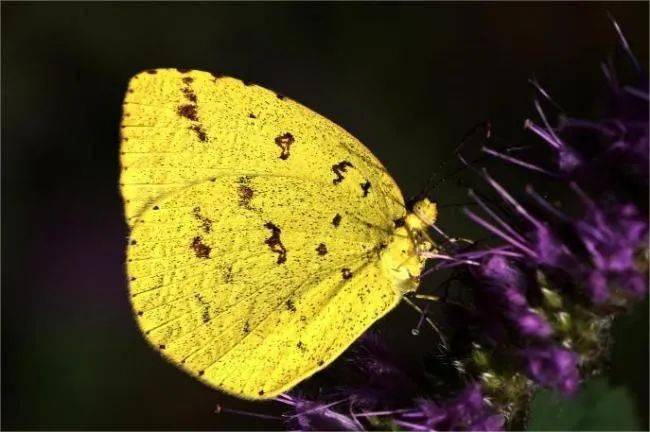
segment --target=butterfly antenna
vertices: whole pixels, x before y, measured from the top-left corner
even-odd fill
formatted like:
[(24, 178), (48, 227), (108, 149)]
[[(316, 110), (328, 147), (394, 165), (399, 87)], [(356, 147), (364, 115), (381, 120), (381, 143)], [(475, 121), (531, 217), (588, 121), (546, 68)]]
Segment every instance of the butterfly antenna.
[[(490, 121), (485, 121), (476, 124), (469, 129), (463, 136), (460, 142), (454, 150), (452, 155), (444, 161), (443, 161), (438, 169), (440, 170), (445, 166), (456, 156), (460, 155), (463, 149), (469, 140), (471, 138), (480, 130), (485, 131), (485, 136), (488, 141), (492, 138), (492, 127)], [(442, 177), (436, 181), (436, 173), (433, 174), (427, 183), (423, 191), (420, 195), (427, 196), (429, 192), (433, 190), (445, 181), (463, 171), (466, 167), (461, 167)]]

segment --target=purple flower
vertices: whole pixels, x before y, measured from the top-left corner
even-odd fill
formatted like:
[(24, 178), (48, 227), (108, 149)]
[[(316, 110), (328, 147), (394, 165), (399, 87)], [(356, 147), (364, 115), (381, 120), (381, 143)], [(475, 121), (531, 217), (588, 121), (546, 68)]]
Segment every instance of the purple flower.
[[(637, 297), (646, 293), (647, 270), (638, 268), (634, 258), (647, 247), (648, 219), (641, 216), (637, 206), (631, 203), (609, 206), (604, 203), (600, 205), (591, 199), (574, 183), (571, 188), (583, 202), (583, 216), (574, 218), (559, 211), (528, 187), (527, 192), (548, 215), (544, 220), (541, 216), (534, 216), (508, 193), (502, 186), (484, 172), (486, 180), (519, 217), (512, 220), (524, 228), (518, 233), (506, 221), (499, 217), (481, 200), (474, 196), (475, 200), (492, 217), (491, 222), (466, 209), (470, 218), (508, 243), (512, 251), (525, 258), (528, 264), (543, 269), (553, 268), (570, 277), (576, 286), (581, 286), (594, 303), (600, 304), (608, 300), (615, 288)], [(473, 271), (488, 280), (493, 292), (500, 289), (516, 300), (518, 293), (517, 282), (504, 266), (507, 259), (500, 255), (502, 247)], [(463, 259), (472, 258), (471, 254), (465, 253)], [(484, 251), (478, 253), (485, 255)]]
[[(647, 269), (634, 262), (640, 251), (647, 249), (648, 230), (649, 144), (649, 100), (647, 76), (641, 72), (618, 26), (614, 21), (622, 46), (639, 72), (638, 84), (624, 86), (619, 84), (614, 72), (608, 67), (603, 68), (610, 86), (610, 102), (608, 110), (600, 120), (585, 120), (561, 116), (554, 127), (539, 101), (534, 102), (541, 122), (526, 121), (525, 126), (541, 139), (550, 151), (553, 169), (542, 168), (542, 164), (532, 163), (486, 148), (486, 153), (522, 167), (545, 174), (570, 186), (583, 204), (582, 214), (568, 215), (562, 213), (548, 202), (529, 188), (527, 192), (543, 213), (534, 215), (508, 193), (505, 188), (484, 172), (485, 180), (511, 208), (516, 218), (505, 220), (474, 195), (476, 202), (489, 215), (488, 220), (468, 211), (470, 218), (505, 241), (512, 249), (539, 267), (550, 267), (562, 272), (597, 305), (611, 300), (613, 293), (619, 292), (635, 298), (647, 292)], [(549, 94), (534, 82), (542, 97), (551, 101)], [(513, 230), (512, 225), (522, 227), (519, 231)]]
[(337, 403), (328, 403), (312, 401), (295, 396), (285, 395), (279, 396), (276, 400), (291, 406), (295, 413), (286, 417), (288, 425), (303, 430), (324, 430), (331, 431), (335, 430), (350, 431), (360, 431), (364, 430), (363, 426), (353, 417), (336, 412), (331, 408)]
[(472, 269), (475, 277), (477, 296), (482, 305), (481, 312), (485, 317), (486, 321), (505, 319), (522, 337), (547, 338), (554, 332), (546, 319), (538, 313), (531, 309), (527, 299), (528, 283), (527, 279), (513, 259), (498, 254), (487, 255), (480, 261), (480, 265)]
[(549, 323), (541, 316), (537, 313), (531, 310), (520, 311), (520, 315), (513, 317), (517, 328), (522, 336), (526, 337), (545, 338), (549, 337), (553, 331)]
[(474, 383), (467, 386), (456, 398), (443, 402), (422, 399), (418, 400), (417, 407), (400, 414), (394, 422), (399, 426), (412, 430), (426, 431), (431, 430), (435, 431), (458, 430), (476, 431), (481, 430), (503, 430), (505, 422), (504, 416), (495, 413), (493, 409), (486, 401), (479, 384)]
[(535, 347), (522, 350), (521, 354), (524, 360), (526, 371), (529, 377), (541, 385), (558, 390), (566, 394), (573, 394), (577, 389), (579, 384), (578, 355), (574, 352), (558, 346), (550, 346), (546, 347)]
[(606, 302), (610, 297), (614, 288), (618, 289), (627, 294), (637, 297), (644, 295), (648, 287), (644, 272), (640, 270), (634, 259), (638, 252), (647, 246), (648, 221), (640, 216), (635, 206), (631, 205), (614, 206), (606, 211), (599, 209), (593, 202), (586, 202), (586, 217), (575, 224), (576, 232), (588, 252), (592, 266), (586, 270), (587, 280), (585, 291), (595, 304)]
[[(601, 120), (587, 120), (561, 116), (556, 127), (552, 127), (539, 102), (534, 102), (544, 127), (528, 119), (524, 125), (532, 131), (546, 143), (553, 154), (555, 168), (554, 175), (568, 182), (577, 182), (591, 191), (603, 196), (639, 200), (644, 200), (648, 197), (643, 195), (648, 187), (648, 166), (649, 162), (648, 119), (649, 112), (648, 81), (646, 76), (642, 76), (635, 85), (622, 86), (618, 83), (614, 72), (607, 67), (603, 67), (610, 86), (609, 109)], [(541, 94), (550, 101), (548, 94), (538, 86)], [(523, 161), (513, 160), (521, 166), (532, 165)], [(538, 171), (548, 172), (550, 171), (536, 167)]]

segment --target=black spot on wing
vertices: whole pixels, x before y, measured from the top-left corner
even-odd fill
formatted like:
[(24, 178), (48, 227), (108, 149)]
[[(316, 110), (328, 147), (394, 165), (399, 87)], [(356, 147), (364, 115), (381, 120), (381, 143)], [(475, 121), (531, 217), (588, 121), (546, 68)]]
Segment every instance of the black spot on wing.
[(332, 221), (332, 225), (335, 227), (338, 227), (340, 224), (342, 217), (340, 214), (336, 214), (333, 219)]
[(256, 119), (258, 117), (255, 114), (251, 113), (249, 113), (248, 117), (252, 119)]
[(323, 256), (327, 254), (328, 252), (326, 245), (324, 243), (320, 243), (316, 249), (318, 255)]
[(283, 264), (286, 260), (287, 255), (287, 251), (285, 247), (282, 243), (280, 237), (281, 233), (281, 229), (277, 226), (271, 222), (267, 222), (264, 226), (271, 231), (271, 235), (265, 242), (273, 252), (278, 254), (277, 264)]
[(290, 147), (295, 141), (294, 137), (291, 133), (287, 132), (275, 138), (275, 142), (281, 149), (281, 153), (279, 157), (280, 159), (285, 160), (289, 158), (290, 154)]
[(191, 71), (191, 69), (185, 68), (176, 68), (178, 72), (183, 73), (183, 74), (187, 73)]
[(346, 280), (351, 278), (353, 274), (352, 273), (349, 268), (343, 268), (341, 271), (343, 279), (345, 279)]
[(244, 324), (243, 328), (243, 332), (247, 334), (248, 333), (250, 332), (250, 325), (248, 321), (247, 320)]
[(395, 219), (394, 222), (395, 228), (397, 228), (405, 226), (405, 218), (403, 217), (401, 218)]
[(153, 69), (146, 70), (146, 73), (151, 74), (156, 74), (157, 72), (158, 71), (154, 69)]
[(365, 183), (361, 183), (360, 185), (363, 192), (363, 197), (366, 197), (368, 194), (371, 187), (371, 185), (370, 181), (366, 180)]
[(337, 185), (342, 182), (344, 178), (343, 173), (347, 172), (347, 168), (354, 167), (352, 163), (348, 161), (342, 161), (338, 163), (333, 165), (332, 166), (332, 170), (336, 176), (333, 180), (333, 184)]
[(186, 77), (182, 78), (183, 83), (184, 83), (188, 85), (190, 84), (195, 80), (191, 77)]

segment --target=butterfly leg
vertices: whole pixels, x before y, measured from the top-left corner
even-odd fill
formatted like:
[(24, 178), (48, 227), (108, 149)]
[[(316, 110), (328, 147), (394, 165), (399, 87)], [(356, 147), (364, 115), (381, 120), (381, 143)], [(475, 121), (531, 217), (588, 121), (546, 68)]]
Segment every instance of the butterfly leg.
[(449, 347), (446, 339), (442, 332), (428, 315), (428, 304), (424, 310), (421, 308), (410, 299), (406, 296), (402, 297), (406, 303), (420, 314), (420, 320), (418, 324), (412, 331), (413, 335), (419, 335), (419, 329), (423, 322), (426, 322), (434, 331), (438, 335), (441, 345), (447, 351)]

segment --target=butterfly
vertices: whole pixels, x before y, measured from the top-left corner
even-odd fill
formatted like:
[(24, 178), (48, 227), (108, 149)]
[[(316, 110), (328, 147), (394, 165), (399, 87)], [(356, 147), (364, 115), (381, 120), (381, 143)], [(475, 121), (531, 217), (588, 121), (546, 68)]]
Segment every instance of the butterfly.
[(175, 365), (209, 385), (240, 398), (265, 399), (277, 396), (331, 363), (374, 323), (396, 306), (405, 293), (416, 291), (427, 254), (435, 248), (426, 228), (436, 220), (436, 205), (425, 198), (408, 207), (399, 188), (379, 160), (362, 144), (342, 128), (291, 99), (261, 87), (229, 77), (196, 70), (156, 69), (139, 73), (130, 80), (123, 107), (120, 156), (121, 168), (120, 184), (129, 232), (126, 261), (130, 298), (137, 323), (148, 342)]

